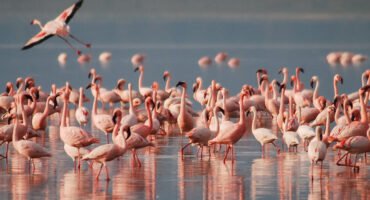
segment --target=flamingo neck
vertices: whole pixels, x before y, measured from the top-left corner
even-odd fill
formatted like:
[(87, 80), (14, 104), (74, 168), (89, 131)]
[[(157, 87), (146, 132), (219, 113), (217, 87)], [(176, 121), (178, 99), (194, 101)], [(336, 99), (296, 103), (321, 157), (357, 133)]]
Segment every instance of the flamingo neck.
[(33, 24), (36, 25), (37, 25), (41, 28), (39, 29), (43, 29), (43, 26), (39, 20), (34, 20)]
[(92, 115), (97, 115), (97, 106), (99, 93), (98, 91), (94, 97), (93, 105), (92, 110)]
[(68, 109), (67, 106), (68, 108), (68, 99), (67, 101), (65, 97), (63, 103), (63, 109), (62, 116), (61, 125), (59, 126), (64, 127), (68, 126), (67, 125), (66, 121)]
[(262, 93), (263, 88), (261, 87), (262, 83), (261, 85), (260, 82), (261, 77), (260, 73), (258, 73), (256, 74), (257, 78), (257, 82), (258, 88), (261, 92)]
[(80, 90), (79, 98), (79, 102), (78, 107), (81, 108), (83, 107), (83, 90)]
[(203, 82), (201, 78), (199, 81), (198, 90), (202, 90), (203, 88)]
[(298, 110), (298, 123), (300, 124), (302, 119), (300, 118), (302, 118), (301, 115), (301, 108), (299, 105)]
[(138, 80), (138, 84), (139, 88), (142, 88), (142, 83), (144, 74), (143, 71), (140, 71), (139, 79)]
[(296, 86), (298, 91), (299, 91), (303, 88), (301, 88), (300, 73), (299, 70), (296, 70), (296, 82), (297, 82)]
[[(284, 112), (284, 104), (285, 94), (285, 90), (283, 87), (281, 91), (281, 96), (279, 108), (279, 115), (280, 115), (282, 116)], [(290, 101), (289, 102), (290, 104)]]
[[(338, 124), (340, 115), (340, 111), (341, 107), (340, 109), (341, 106), (338, 106), (335, 113), (334, 117), (336, 124)], [(345, 104), (342, 105), (345, 106)], [(345, 107), (344, 110), (346, 110)]]
[(171, 87), (170, 85), (171, 77), (171, 76), (168, 76), (166, 80), (165, 90), (166, 92), (170, 92), (171, 88), (170, 90)]
[(289, 119), (292, 119), (293, 117), (293, 98), (291, 95), (289, 98)]
[[(362, 86), (363, 88), (366, 84), (366, 72), (365, 72), (363, 73), (362, 74), (361, 80)], [(370, 79), (370, 78), (369, 77), (369, 79)]]
[(186, 99), (185, 101), (186, 92), (186, 88), (184, 87), (183, 87), (181, 99), (180, 108), (180, 113), (178, 113), (182, 116), (186, 115), (185, 114), (185, 103)]
[[(15, 142), (19, 141), (20, 137), (19, 139), (18, 132), (19, 120), (17, 116), (15, 119), (15, 122), (13, 130), (12, 139), (13, 144), (14, 146)], [(17, 110), (17, 105), (16, 108)]]
[(240, 110), (239, 112), (240, 112), (239, 124), (241, 124), (241, 125), (246, 123), (246, 119), (244, 110), (244, 106), (243, 101), (245, 96), (246, 95), (242, 94), (240, 96), (239, 106)]
[(288, 81), (288, 72), (287, 71), (283, 73), (283, 83), (281, 83), (286, 85)]
[[(330, 114), (331, 113), (327, 112), (326, 121), (325, 136), (325, 137), (329, 137), (330, 133)], [(339, 110), (338, 108), (337, 110)]]
[(277, 100), (277, 95), (278, 95), (275, 85), (272, 85), (273, 95), (273, 99), (276, 100)]
[(219, 126), (220, 126), (219, 124), (219, 120), (216, 112), (214, 108), (214, 114), (216, 125), (216, 129), (215, 134), (218, 134), (219, 130)]
[(229, 118), (229, 113), (226, 106), (226, 100), (227, 96), (226, 92), (223, 92), (223, 101), (222, 99), (223, 103), (224, 115), (222, 117), (222, 121), (226, 121), (229, 120), (230, 116)]
[(17, 90), (17, 94), (20, 94), (24, 89), (24, 83), (22, 82)]
[(154, 104), (154, 109), (152, 111), (152, 116), (151, 114), (152, 118), (152, 119), (157, 118), (157, 100), (156, 98), (157, 94), (157, 90), (153, 90), (152, 96), (154, 97), (152, 97)]
[(361, 122), (364, 123), (368, 123), (367, 116), (367, 112), (363, 97), (360, 93), (359, 96), (359, 97), (361, 109)]
[(335, 78), (333, 81), (334, 94), (334, 98), (338, 96), (339, 95), (338, 88), (337, 82), (338, 84), (338, 82)]
[(20, 104), (21, 114), (22, 112), (23, 124), (24, 126), (28, 127), (29, 123), (29, 121), (27, 117), (26, 113), (24, 109), (24, 104), (22, 103), (23, 101), (23, 96), (22, 96)]
[(149, 103), (146, 103), (145, 106), (147, 113), (149, 124), (148, 126), (151, 131), (153, 126), (152, 112), (151, 114)]
[(316, 80), (315, 89), (314, 90), (313, 97), (313, 101), (314, 101), (318, 98), (319, 94), (318, 93), (320, 82), (319, 80)]
[(256, 130), (256, 125), (257, 115), (256, 110), (252, 110), (253, 115), (252, 124), (252, 131)]
[(135, 113), (133, 105), (132, 96), (132, 87), (130, 83), (128, 90), (129, 88), (129, 114), (131, 114), (131, 115)]
[[(345, 118), (347, 122), (348, 125), (351, 121), (349, 114), (348, 110), (349, 112), (349, 107), (350, 106), (345, 106), (343, 111), (344, 113)], [(345, 105), (347, 104), (345, 103), (349, 100), (345, 100), (344, 106)]]
[(50, 96), (49, 96), (46, 101), (45, 104), (45, 108), (43, 112), (41, 117), (41, 121), (43, 121), (47, 118), (49, 111), (49, 103), (52, 97)]

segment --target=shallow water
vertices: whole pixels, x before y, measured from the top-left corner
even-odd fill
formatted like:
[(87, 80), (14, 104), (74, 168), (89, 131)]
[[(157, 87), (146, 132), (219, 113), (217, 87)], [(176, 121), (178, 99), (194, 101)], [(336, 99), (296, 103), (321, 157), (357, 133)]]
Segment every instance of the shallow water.
[[(179, 152), (181, 142), (185, 142), (177, 135), (158, 137), (154, 142), (157, 147), (140, 150), (139, 157), (142, 162), (142, 167), (135, 166), (131, 161), (130, 153), (126, 153), (122, 159), (112, 161), (108, 164), (111, 179), (108, 183), (103, 169), (99, 182), (94, 179), (100, 165), (95, 163), (93, 173), (85, 162), (80, 172), (75, 172), (73, 168), (73, 162), (64, 152), (62, 143), (59, 138), (59, 128), (54, 125), (58, 123), (58, 118), (54, 116), (48, 131), (37, 141), (51, 151), (54, 156), (49, 159), (35, 160), (36, 169), (30, 174), (28, 167), (28, 161), (11, 148), (9, 161), (1, 160), (0, 193), (1, 198), (26, 199), (77, 199), (81, 198), (106, 199), (114, 198), (127, 199), (268, 199), (369, 199), (368, 181), (370, 177), (368, 173), (369, 167), (361, 160), (359, 164), (361, 168), (359, 173), (354, 173), (350, 168), (335, 166), (336, 152), (331, 151), (327, 156), (321, 173), (320, 165), (316, 165), (312, 174), (310, 164), (306, 154), (301, 147), (298, 153), (292, 153), (284, 152), (277, 155), (273, 146), (268, 147), (266, 157), (261, 158), (260, 146), (251, 134), (247, 133), (236, 145), (236, 162), (233, 163), (230, 159), (223, 163), (224, 148), (219, 152), (208, 154), (208, 150), (204, 150), (202, 159), (197, 155), (195, 146), (181, 159)], [(104, 141), (105, 135), (93, 128), (94, 135)], [(264, 126), (269, 126), (267, 118), (260, 122)]]
[[(16, 77), (32, 75), (45, 91), (49, 91), (51, 83), (61, 86), (68, 80), (75, 88), (88, 85), (87, 73), (93, 66), (104, 78), (104, 87), (113, 88), (118, 78), (124, 78), (136, 88), (138, 74), (134, 73), (129, 59), (133, 54), (138, 52), (146, 54), (144, 84), (149, 86), (155, 79), (163, 86), (162, 77), (163, 70), (169, 70), (172, 74), (172, 86), (180, 80), (192, 83), (197, 76), (202, 76), (206, 85), (214, 78), (231, 90), (231, 94), (237, 93), (243, 84), (256, 85), (255, 71), (261, 67), (267, 68), (271, 78), (283, 79), (277, 72), (280, 67), (287, 66), (291, 73), (297, 65), (306, 68), (302, 78), (308, 88), (311, 76), (318, 75), (321, 81), (320, 94), (330, 98), (333, 96), (332, 78), (337, 72), (344, 77), (344, 85), (339, 86), (340, 93), (354, 91), (361, 85), (360, 78), (362, 72), (370, 67), (366, 61), (362, 66), (331, 67), (326, 63), (325, 56), (332, 51), (348, 51), (370, 55), (370, 18), (356, 15), (316, 15), (267, 15), (261, 13), (256, 17), (197, 18), (190, 15), (173, 17), (142, 17), (138, 14), (133, 17), (115, 17), (109, 13), (89, 13), (88, 4), (71, 23), (71, 30), (82, 39), (92, 43), (93, 48), (89, 50), (77, 46), (94, 57), (90, 64), (79, 65), (74, 54), (57, 38), (53, 38), (38, 46), (26, 51), (19, 51), (24, 42), (39, 30), (28, 25), (31, 18), (38, 17), (43, 21), (50, 18), (55, 9), (46, 9), (44, 3), (40, 8), (14, 5), (7, 3), (0, 19), (0, 25), (4, 31), (0, 33), (0, 62), (2, 70), (0, 74), (0, 85), (4, 86), (7, 81), (15, 81)], [(63, 145), (59, 138), (58, 117), (49, 120), (49, 129), (38, 141), (53, 153), (53, 157), (36, 161), (35, 173), (29, 174), (27, 160), (10, 148), (10, 160), (0, 160), (0, 198), (5, 199), (78, 199), (82, 198), (111, 199), (263, 199), (369, 199), (369, 166), (360, 161), (360, 173), (354, 173), (350, 168), (335, 166), (336, 152), (330, 151), (324, 163), (322, 174), (320, 174), (320, 166), (315, 166), (312, 174), (307, 155), (300, 146), (299, 153), (282, 153), (277, 156), (272, 146), (268, 149), (269, 155), (265, 158), (261, 158), (260, 146), (249, 132), (236, 145), (236, 156), (237, 160), (234, 164), (229, 160), (223, 165), (223, 150), (208, 157), (206, 149), (204, 159), (195, 156), (196, 148), (182, 160), (179, 154), (180, 144), (182, 140), (180, 136), (158, 137), (155, 141), (156, 147), (140, 150), (139, 157), (144, 165), (140, 168), (132, 166), (129, 152), (121, 160), (109, 162), (111, 181), (106, 183), (104, 170), (99, 181), (95, 181), (89, 168), (85, 163), (80, 173), (74, 172), (72, 160), (64, 153)], [(213, 65), (206, 69), (199, 68), (196, 61), (202, 56), (207, 55), (213, 57), (218, 51), (226, 51), (231, 56), (241, 58), (241, 66), (237, 69), (230, 69), (225, 65)], [(99, 53), (107, 50), (113, 53), (112, 61), (107, 65), (100, 64), (97, 59)], [(68, 60), (66, 66), (60, 66), (56, 61), (58, 54), (63, 51), (68, 53)], [(92, 129), (94, 134), (105, 141), (105, 137), (97, 129)], [(269, 120), (265, 119), (261, 122), (270, 128)], [(367, 10), (367, 4), (354, 10)], [(334, 6), (332, 14), (342, 10)], [(315, 5), (312, 9), (321, 9), (322, 5)], [(23, 15), (12, 11), (21, 9)], [(93, 168), (96, 175), (98, 169), (97, 165)], [(278, 10), (285, 9), (282, 3)], [(300, 5), (295, 4), (296, 9), (300, 9)], [(103, 6), (94, 9), (99, 11)], [(29, 10), (43, 10), (39, 12)]]

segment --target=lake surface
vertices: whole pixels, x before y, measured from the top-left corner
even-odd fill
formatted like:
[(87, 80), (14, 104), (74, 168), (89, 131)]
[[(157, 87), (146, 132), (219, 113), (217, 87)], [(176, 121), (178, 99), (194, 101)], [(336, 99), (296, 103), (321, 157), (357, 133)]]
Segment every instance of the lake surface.
[[(158, 81), (163, 87), (162, 74), (166, 69), (172, 73), (173, 86), (179, 80), (191, 83), (200, 75), (208, 85), (213, 78), (231, 90), (231, 94), (238, 92), (243, 84), (256, 85), (255, 71), (262, 66), (268, 70), (271, 78), (282, 79), (277, 73), (280, 67), (287, 66), (291, 73), (296, 66), (302, 66), (305, 70), (302, 79), (308, 88), (311, 76), (318, 75), (321, 81), (320, 94), (330, 98), (333, 96), (332, 76), (338, 72), (344, 79), (344, 85), (339, 86), (340, 93), (356, 91), (361, 85), (360, 76), (365, 69), (369, 69), (369, 63), (365, 62), (362, 66), (331, 67), (326, 63), (325, 56), (332, 51), (348, 51), (370, 55), (370, 19), (358, 17), (334, 17), (300, 18), (288, 17), (226, 18), (219, 19), (201, 18), (180, 18), (162, 17), (158, 19), (137, 17), (126, 19), (107, 20), (84, 16), (71, 23), (71, 30), (77, 36), (92, 43), (93, 48), (88, 50), (76, 44), (84, 52), (92, 55), (94, 60), (82, 66), (77, 63), (75, 54), (58, 38), (53, 38), (27, 51), (19, 51), (26, 40), (39, 30), (35, 27), (30, 27), (27, 23), (39, 13), (26, 13), (8, 21), (9, 16), (0, 21), (2, 28), (0, 43), (0, 62), (2, 70), (0, 74), (0, 84), (4, 88), (7, 81), (14, 81), (18, 77), (33, 76), (46, 92), (52, 83), (62, 86), (68, 80), (75, 88), (88, 84), (87, 74), (90, 68), (94, 67), (104, 77), (104, 87), (113, 88), (117, 79), (124, 78), (130, 82), (137, 88), (137, 74), (133, 70), (130, 59), (133, 54), (139, 52), (146, 55), (144, 84), (149, 86), (154, 81)], [(11, 146), (9, 163), (0, 160), (0, 196), (4, 199), (77, 199), (81, 198), (108, 199), (114, 198), (127, 199), (248, 199), (369, 199), (369, 166), (362, 162), (360, 172), (355, 174), (349, 168), (335, 166), (336, 152), (331, 152), (327, 155), (321, 176), (319, 166), (314, 167), (314, 180), (311, 181), (310, 163), (305, 152), (300, 148), (298, 153), (283, 153), (276, 155), (273, 148), (269, 148), (269, 156), (261, 159), (260, 146), (251, 134), (246, 134), (236, 145), (237, 160), (233, 165), (230, 160), (223, 164), (223, 152), (206, 156), (201, 160), (195, 156), (196, 149), (182, 161), (179, 154), (181, 136), (158, 137), (155, 141), (156, 147), (141, 150), (139, 157), (144, 165), (140, 168), (131, 166), (130, 153), (126, 154), (121, 160), (109, 162), (111, 181), (106, 183), (104, 171), (99, 182), (95, 181), (89, 168), (85, 164), (80, 173), (74, 173), (72, 161), (64, 152), (62, 143), (59, 138), (58, 118), (49, 119), (49, 128), (39, 142), (52, 152), (53, 157), (36, 162), (36, 171), (29, 175), (27, 160), (15, 152)], [(197, 61), (200, 57), (206, 55), (213, 58), (218, 51), (226, 51), (230, 56), (241, 58), (240, 69), (231, 69), (224, 65), (213, 65), (206, 69), (199, 68)], [(112, 60), (107, 66), (100, 64), (96, 57), (103, 51), (112, 51)], [(60, 52), (67, 52), (69, 57), (66, 65), (61, 68), (57, 62), (57, 57)], [(103, 134), (96, 130), (88, 127), (95, 135), (100, 137), (105, 141)], [(42, 12), (43, 22), (51, 17)], [(268, 119), (262, 119), (262, 123), (269, 127)], [(99, 169), (95, 166), (94, 173)]]

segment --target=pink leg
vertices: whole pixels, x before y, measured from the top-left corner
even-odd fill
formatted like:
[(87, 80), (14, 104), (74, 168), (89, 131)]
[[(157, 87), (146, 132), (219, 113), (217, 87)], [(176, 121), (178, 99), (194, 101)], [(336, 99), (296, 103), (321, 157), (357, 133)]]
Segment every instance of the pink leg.
[(346, 153), (341, 157), (339, 158), (341, 159), (337, 159), (339, 160), (335, 163), (339, 166), (347, 166), (347, 164), (341, 164), (340, 161), (349, 154), (348, 152)]
[(109, 173), (108, 169), (106, 164), (105, 163), (106, 175), (106, 180), (109, 181), (110, 180)]
[(278, 148), (274, 142), (272, 142), (273, 145), (276, 149), (277, 154), (281, 153), (280, 152), (280, 149)]
[(229, 152), (230, 148), (230, 146), (228, 145), (225, 155), (223, 162), (226, 163), (227, 156)]
[(184, 145), (181, 150), (180, 153), (181, 151), (181, 156), (183, 159), (184, 151), (191, 143), (187, 143), (189, 144)]
[(102, 169), (103, 168), (103, 164), (102, 163), (98, 173), (96, 177), (96, 180), (98, 180)]

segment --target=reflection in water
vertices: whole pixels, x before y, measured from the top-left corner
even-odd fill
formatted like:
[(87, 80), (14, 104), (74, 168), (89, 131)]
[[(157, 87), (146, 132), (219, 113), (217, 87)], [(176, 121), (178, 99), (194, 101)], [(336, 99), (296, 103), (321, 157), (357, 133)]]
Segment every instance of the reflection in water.
[[(201, 160), (194, 154), (186, 156), (182, 160), (178, 153), (181, 139), (179, 136), (158, 137), (155, 142), (156, 147), (139, 150), (139, 156), (143, 164), (140, 168), (131, 165), (131, 156), (129, 151), (124, 157), (108, 163), (112, 178), (110, 182), (105, 182), (105, 172), (98, 182), (94, 178), (98, 170), (98, 164), (94, 168), (94, 175), (90, 168), (84, 164), (80, 172), (75, 173), (73, 169), (73, 162), (65, 153), (59, 137), (59, 116), (53, 116), (49, 121), (50, 125), (43, 137), (37, 140), (52, 152), (53, 156), (49, 159), (35, 160), (36, 167), (33, 175), (28, 172), (28, 160), (15, 152), (11, 145), (10, 152), (10, 158), (7, 165), (5, 160), (1, 160), (0, 177), (0, 196), (6, 198), (22, 199), (37, 197), (68, 199), (77, 199), (83, 197), (94, 199), (215, 199), (338, 199), (369, 199), (368, 174), (368, 168), (362, 161), (360, 173), (354, 174), (350, 169), (336, 166), (334, 162), (335, 153), (330, 151), (324, 165), (322, 175), (320, 171), (320, 166), (315, 166), (313, 182), (311, 179), (310, 163), (301, 148), (299, 153), (282, 153), (278, 156), (273, 153), (268, 157), (260, 158), (260, 146), (249, 133), (236, 145), (237, 161), (233, 164), (228, 161), (226, 165), (222, 163), (223, 152), (213, 155), (208, 159)], [(94, 129), (94, 134), (104, 140), (104, 135)], [(70, 123), (75, 123), (73, 117)]]

